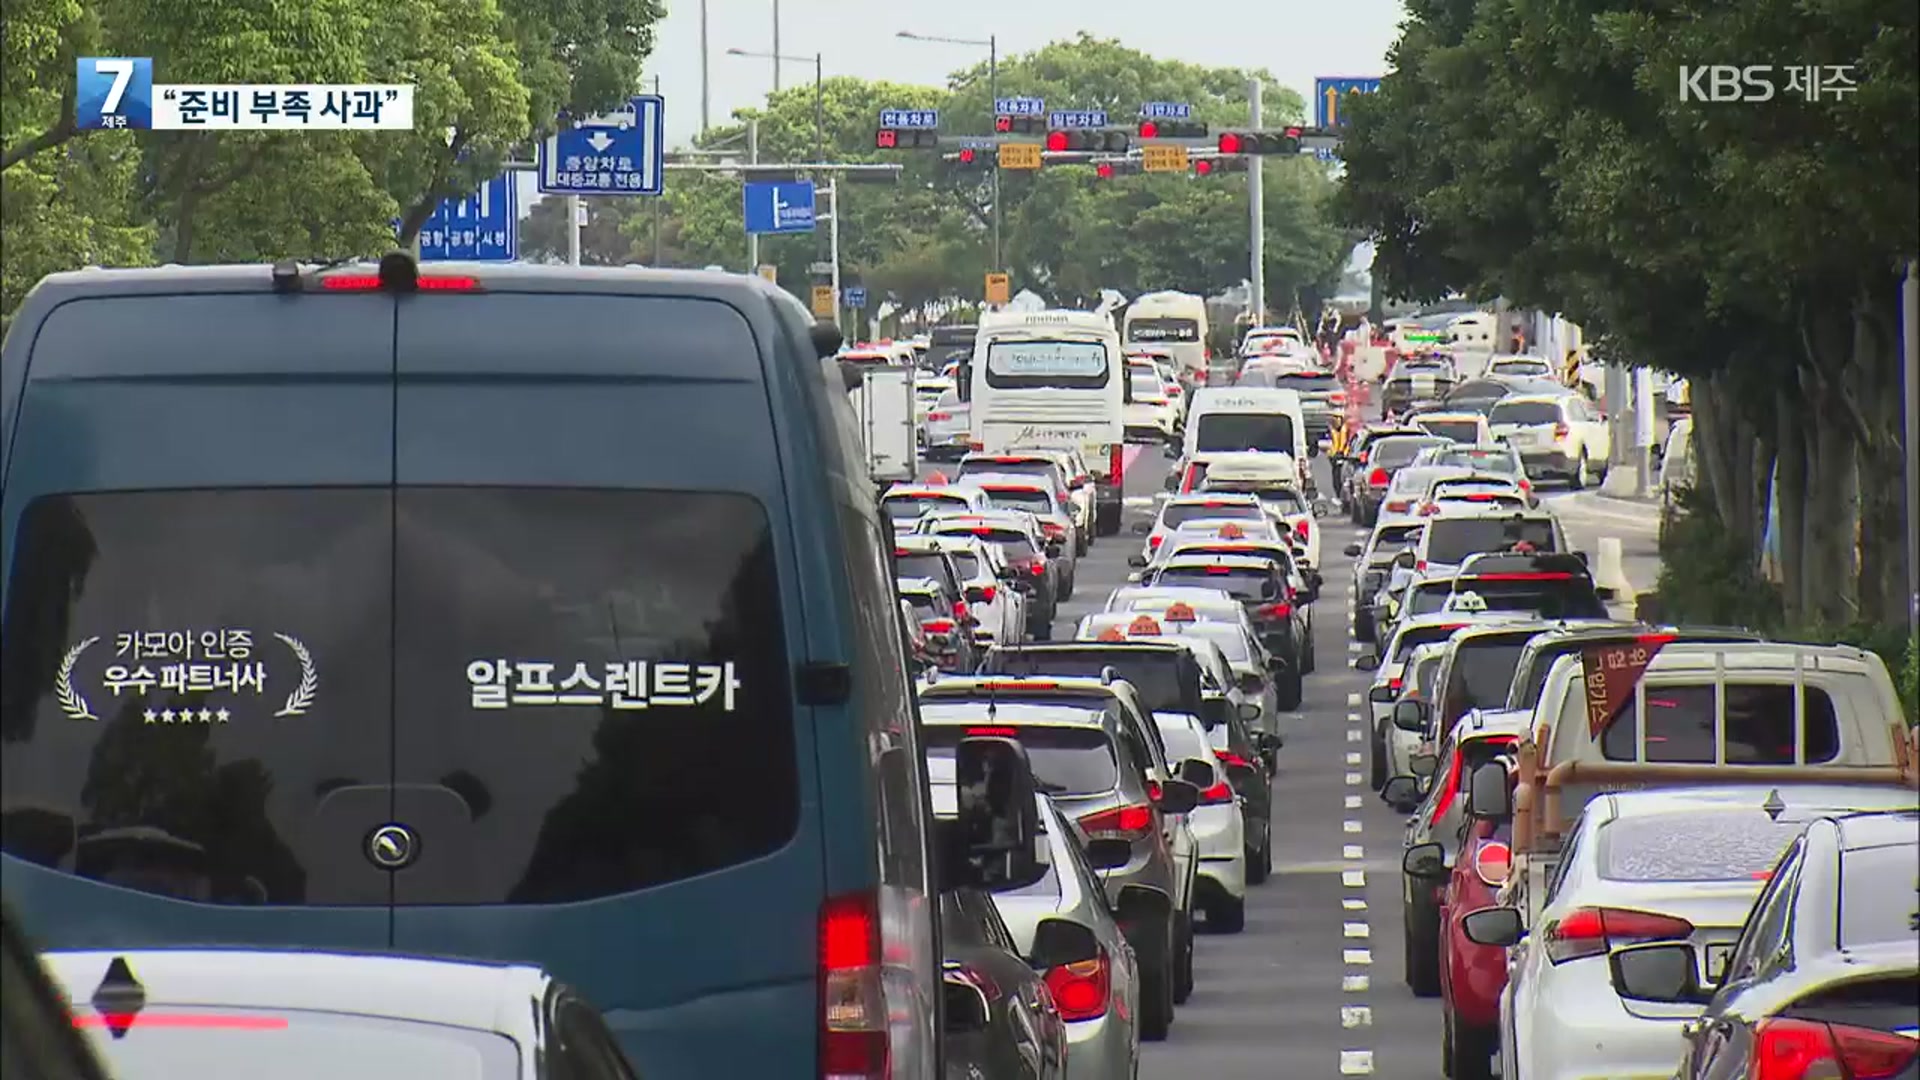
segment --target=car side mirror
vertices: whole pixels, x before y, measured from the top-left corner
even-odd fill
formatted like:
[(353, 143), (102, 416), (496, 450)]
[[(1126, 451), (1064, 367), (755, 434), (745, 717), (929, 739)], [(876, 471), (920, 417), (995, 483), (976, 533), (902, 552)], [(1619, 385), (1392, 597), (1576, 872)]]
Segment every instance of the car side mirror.
[[(1487, 907), (1467, 914), (1462, 921), (1463, 932), (1468, 939), (1477, 944), (1502, 948), (1514, 945), (1526, 935), (1520, 911), (1511, 907)], [(1691, 958), (1691, 946), (1680, 946), (1688, 949)]]
[[(1164, 446), (1163, 453), (1167, 460), (1177, 460), (1182, 456), (1180, 444), (1170, 441)], [(1170, 478), (1168, 490), (1173, 490), (1173, 485), (1177, 485), (1177, 479)]]
[(1406, 550), (1399, 553), (1393, 561), (1393, 566), (1409, 569), (1413, 569), (1417, 561), (1414, 552), (1410, 550)]
[(1363, 554), (1363, 546), (1357, 542), (1351, 542), (1343, 549), (1346, 556), (1357, 558)]
[[(1266, 683), (1265, 678), (1256, 672), (1246, 672), (1239, 675), (1236, 680), (1237, 687), (1243, 694), (1259, 694), (1265, 689)], [(1243, 706), (1252, 703), (1243, 703)]]
[(1085, 849), (1090, 866), (1096, 870), (1116, 869), (1127, 865), (1132, 860), (1132, 846), (1130, 841), (1117, 838), (1102, 838), (1088, 841)]
[(1425, 703), (1410, 699), (1403, 699), (1394, 704), (1392, 712), (1392, 721), (1395, 727), (1402, 731), (1418, 733), (1424, 731), (1428, 712)]
[(810, 329), (810, 339), (818, 358), (825, 359), (835, 356), (843, 345), (844, 338), (839, 328), (833, 322), (816, 322)]
[(1177, 769), (1180, 778), (1203, 792), (1214, 786), (1219, 780), (1218, 773), (1213, 763), (1195, 758), (1188, 758), (1179, 762)]
[(1017, 742), (1007, 738), (964, 738), (956, 748), (957, 817), (949, 822), (941, 853), (944, 888), (974, 887), (989, 891), (1023, 887), (1045, 874), (1036, 851), (1042, 834), (1034, 795), (1035, 785), (1027, 755)]
[(1237, 708), (1237, 713), (1242, 720), (1250, 723), (1258, 719), (1261, 714), (1261, 709), (1256, 703), (1248, 702), (1241, 702)]
[(1596, 597), (1605, 602), (1610, 602), (1616, 599), (1617, 595), (1617, 591), (1611, 586), (1596, 586), (1595, 591)]
[(1147, 558), (1142, 555), (1136, 554), (1128, 557), (1127, 564), (1130, 568), (1139, 569), (1144, 569), (1148, 564)]
[(1510, 821), (1513, 813), (1513, 797), (1506, 768), (1501, 763), (1493, 762), (1478, 766), (1470, 776), (1468, 794), (1468, 812), (1476, 819), (1498, 822)]
[(1160, 797), (1154, 802), (1164, 814), (1184, 814), (1190, 812), (1198, 805), (1200, 790), (1192, 784), (1182, 779), (1171, 779), (1160, 784)]
[(1041, 919), (1036, 925), (1028, 960), (1035, 969), (1042, 971), (1098, 959), (1102, 946), (1093, 930), (1080, 922), (1054, 917)]
[(1372, 687), (1367, 694), (1370, 702), (1381, 704), (1389, 704), (1395, 701), (1396, 692), (1390, 685), (1380, 684)]
[(1570, 554), (1581, 562), (1582, 565), (1590, 565), (1590, 559), (1588, 553), (1584, 551), (1573, 551)]
[(1152, 523), (1145, 521), (1135, 521), (1130, 528), (1130, 532), (1135, 535), (1139, 535), (1143, 536), (1148, 535), (1153, 531), (1153, 527)]
[(1271, 599), (1278, 595), (1279, 591), (1279, 585), (1270, 579), (1262, 583), (1260, 594), (1262, 599)]
[(1712, 996), (1710, 991), (1700, 986), (1697, 978), (1694, 949), (1691, 945), (1657, 942), (1626, 946), (1612, 952), (1608, 958), (1611, 983), (1622, 999), (1675, 1004), (1705, 1004)]
[(1439, 843), (1428, 842), (1415, 845), (1407, 849), (1403, 856), (1403, 871), (1412, 878), (1439, 879), (1447, 877), (1449, 872), (1446, 864), (1444, 848)]
[(962, 973), (961, 965), (949, 963), (943, 971), (943, 991), (945, 1002), (943, 1013), (943, 1032), (948, 1035), (974, 1035), (988, 1031), (991, 1023), (991, 1007), (982, 991)]
[(1409, 814), (1416, 810), (1423, 798), (1417, 777), (1403, 775), (1388, 778), (1381, 791), (1381, 799), (1398, 813)]
[(1354, 669), (1362, 671), (1374, 671), (1380, 667), (1380, 657), (1377, 652), (1361, 652), (1353, 661)]
[(1410, 756), (1408, 763), (1410, 771), (1415, 777), (1426, 778), (1433, 776), (1437, 770), (1437, 757), (1430, 753), (1417, 753)]

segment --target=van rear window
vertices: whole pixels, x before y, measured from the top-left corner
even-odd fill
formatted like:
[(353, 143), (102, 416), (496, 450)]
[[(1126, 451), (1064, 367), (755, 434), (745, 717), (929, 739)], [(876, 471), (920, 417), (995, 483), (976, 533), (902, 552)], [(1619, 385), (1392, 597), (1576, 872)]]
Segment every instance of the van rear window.
[(1266, 516), (1264, 509), (1259, 504), (1225, 500), (1208, 500), (1204, 502), (1178, 503), (1167, 505), (1162, 512), (1160, 523), (1167, 528), (1176, 528), (1190, 521), (1211, 520), (1247, 520), (1264, 521)]
[[(777, 850), (798, 827), (797, 771), (781, 608), (767, 518), (756, 500), (732, 494), (560, 489), (383, 487), (189, 490), (50, 496), (29, 504), (19, 526), (0, 653), (1, 844), (18, 858), (145, 892), (222, 904), (561, 903), (626, 892), (720, 869)], [(410, 826), (433, 859), (390, 874), (367, 858), (365, 836), (386, 821)], [(726, 762), (729, 797), (713, 798), (713, 763)]]
[(1457, 565), (1473, 554), (1504, 551), (1523, 540), (1539, 552), (1556, 552), (1555, 533), (1551, 520), (1546, 518), (1522, 518), (1517, 522), (1510, 518), (1442, 518), (1430, 523), (1426, 557), (1431, 562)]
[[(1726, 760), (1728, 764), (1778, 765), (1794, 763), (1794, 694), (1792, 685), (1731, 683), (1726, 686)], [(1711, 763), (1714, 759), (1715, 687), (1711, 684), (1649, 686), (1646, 691), (1646, 759), (1651, 762)], [(1814, 764), (1831, 761), (1838, 755), (1840, 738), (1834, 706), (1825, 691), (1810, 685), (1805, 689), (1804, 762)], [(1637, 728), (1632, 698), (1611, 718), (1601, 737), (1602, 754), (1607, 760), (1634, 761)]]
[(1198, 417), (1195, 429), (1195, 449), (1199, 452), (1225, 452), (1249, 450), (1293, 454), (1295, 450), (1293, 422), (1287, 415), (1278, 413), (1205, 412)]

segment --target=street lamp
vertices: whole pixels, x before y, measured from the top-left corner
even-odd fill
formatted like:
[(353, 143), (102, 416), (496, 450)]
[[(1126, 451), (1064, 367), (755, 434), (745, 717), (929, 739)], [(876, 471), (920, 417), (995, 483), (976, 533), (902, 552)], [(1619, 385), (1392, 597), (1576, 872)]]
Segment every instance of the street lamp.
[(823, 102), (823, 54), (817, 53), (812, 57), (729, 48), (727, 54), (733, 56), (771, 60), (777, 63), (812, 63), (816, 70), (814, 114), (815, 134), (815, 161), (826, 162), (824, 146)]
[[(997, 35), (991, 35), (985, 40), (924, 34), (903, 30), (896, 33), (897, 38), (915, 41), (959, 45), (987, 49), (989, 53), (989, 95), (990, 123), (997, 103)], [(1000, 170), (996, 167), (991, 174), (992, 221), (992, 272), (1002, 272), (1001, 231), (1002, 214), (1000, 184)]]

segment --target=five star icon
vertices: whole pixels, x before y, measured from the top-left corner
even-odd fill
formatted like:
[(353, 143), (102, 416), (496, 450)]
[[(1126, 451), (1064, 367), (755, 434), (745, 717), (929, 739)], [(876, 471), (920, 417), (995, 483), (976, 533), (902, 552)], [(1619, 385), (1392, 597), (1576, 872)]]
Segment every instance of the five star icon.
[(190, 708), (178, 709), (168, 708), (159, 710), (147, 709), (143, 711), (143, 719), (146, 724), (162, 723), (166, 724), (185, 723), (213, 723), (226, 724), (230, 722), (231, 712), (227, 708), (211, 709), (202, 707), (197, 710)]

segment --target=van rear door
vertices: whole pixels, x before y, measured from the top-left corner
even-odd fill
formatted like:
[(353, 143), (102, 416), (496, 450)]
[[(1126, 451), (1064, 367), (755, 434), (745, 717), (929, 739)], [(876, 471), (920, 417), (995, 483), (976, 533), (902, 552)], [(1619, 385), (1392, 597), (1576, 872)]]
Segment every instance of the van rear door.
[[(825, 886), (819, 805), (811, 721), (795, 714), (790, 656), (805, 654), (795, 613), (802, 611), (771, 411), (753, 328), (733, 305), (692, 297), (500, 291), (485, 296), (419, 295), (401, 300), (397, 331), (396, 815), (420, 833), (420, 860), (395, 876), (394, 946), (407, 951), (537, 960), (603, 1008), (642, 1075), (793, 1076), (787, 1063), (812, 1062), (817, 1035), (816, 933)], [(527, 326), (550, 328), (555, 347), (536, 356), (502, 343), (525, 341)]]
[(212, 292), (203, 276), (177, 292), (145, 281), (119, 295), (52, 281), (24, 306), (7, 344), (6, 438), (13, 445), (0, 502), (6, 649), (0, 653), (0, 824), (8, 894), (46, 947), (144, 947), (188, 942), (377, 949), (387, 946), (391, 877), (368, 858), (367, 839), (391, 817), (391, 536), (393, 298), (379, 294), (271, 295), (260, 285)]

